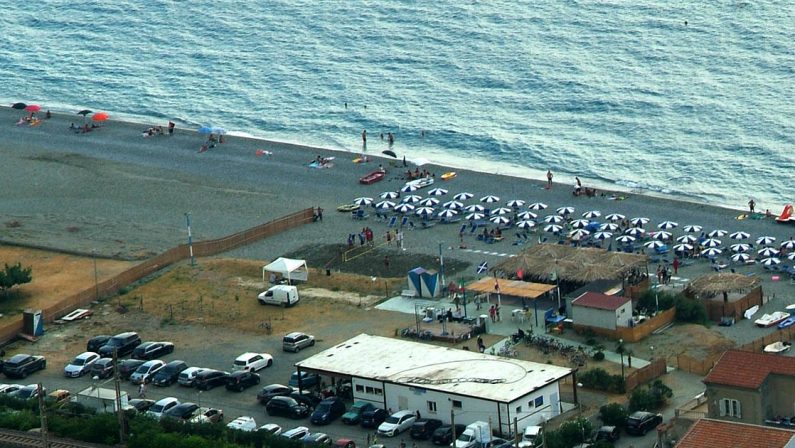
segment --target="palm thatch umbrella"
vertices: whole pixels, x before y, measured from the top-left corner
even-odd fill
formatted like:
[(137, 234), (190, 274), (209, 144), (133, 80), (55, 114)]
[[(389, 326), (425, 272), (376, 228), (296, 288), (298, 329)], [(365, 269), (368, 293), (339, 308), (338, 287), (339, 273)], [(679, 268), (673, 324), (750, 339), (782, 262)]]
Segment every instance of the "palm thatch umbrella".
[(747, 291), (756, 287), (760, 284), (760, 280), (756, 277), (733, 273), (717, 273), (700, 277), (690, 282), (686, 288), (686, 291), (699, 295), (715, 295), (719, 293), (726, 293), (736, 291)]

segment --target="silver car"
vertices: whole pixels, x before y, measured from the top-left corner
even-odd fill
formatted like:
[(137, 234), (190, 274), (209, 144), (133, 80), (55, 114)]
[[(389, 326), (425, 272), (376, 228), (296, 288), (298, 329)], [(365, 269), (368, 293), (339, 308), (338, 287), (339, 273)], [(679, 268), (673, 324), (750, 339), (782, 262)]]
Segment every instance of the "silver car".
[(100, 358), (99, 354), (92, 352), (84, 352), (79, 355), (70, 362), (64, 369), (64, 375), (67, 377), (74, 378), (82, 376), (90, 371), (92, 365)]
[(150, 382), (155, 373), (165, 366), (165, 363), (161, 360), (150, 360), (138, 367), (135, 372), (131, 375), (130, 380), (133, 384), (145, 384)]

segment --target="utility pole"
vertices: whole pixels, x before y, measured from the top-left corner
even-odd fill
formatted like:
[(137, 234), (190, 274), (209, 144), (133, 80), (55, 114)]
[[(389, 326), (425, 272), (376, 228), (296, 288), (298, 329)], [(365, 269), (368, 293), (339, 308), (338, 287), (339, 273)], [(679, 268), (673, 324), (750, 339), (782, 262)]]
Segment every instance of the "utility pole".
[(520, 435), (518, 429), (518, 418), (514, 416), (514, 446), (518, 447), (520, 439)]
[(44, 389), (41, 383), (37, 383), (38, 393), (38, 403), (40, 415), (41, 427), (41, 432), (42, 444), (43, 448), (49, 448), (48, 431), (47, 420), (45, 404), (44, 395)]
[(114, 347), (113, 354), (114, 376), (115, 400), (118, 420), (120, 444), (124, 444), (126, 439), (126, 417), (125, 412), (121, 405), (120, 377), (119, 375), (117, 351)]
[(96, 257), (96, 249), (92, 249), (92, 254), (94, 271), (95, 289), (95, 300), (99, 300), (98, 278), (97, 262)]
[(185, 214), (187, 226), (189, 251), (191, 260), (191, 266), (195, 266), (195, 259), (193, 251), (192, 241), (191, 222), (190, 218), (191, 214), (190, 212), (186, 212)]
[(455, 410), (451, 409), (451, 427), (452, 431), (451, 446), (455, 446), (455, 441), (457, 437), (456, 433), (455, 420), (455, 416), (454, 411)]

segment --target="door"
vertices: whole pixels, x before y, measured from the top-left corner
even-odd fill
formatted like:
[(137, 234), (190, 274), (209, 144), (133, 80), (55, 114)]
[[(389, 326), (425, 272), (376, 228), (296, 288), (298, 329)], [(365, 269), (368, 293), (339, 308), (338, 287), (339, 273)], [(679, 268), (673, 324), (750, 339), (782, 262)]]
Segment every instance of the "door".
[(407, 397), (403, 396), (398, 396), (398, 409), (400, 410), (407, 409), (408, 407), (408, 401)]
[(555, 416), (560, 414), (560, 407), (559, 396), (558, 392), (555, 392), (550, 395), (550, 399), (551, 415)]

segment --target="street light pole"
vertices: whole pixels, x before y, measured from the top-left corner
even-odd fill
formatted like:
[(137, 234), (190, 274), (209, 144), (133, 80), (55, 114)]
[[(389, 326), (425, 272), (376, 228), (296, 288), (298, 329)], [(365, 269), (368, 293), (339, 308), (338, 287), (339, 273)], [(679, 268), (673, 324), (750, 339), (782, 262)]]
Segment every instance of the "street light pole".
[(617, 351), (619, 352), (621, 360), (621, 371), (622, 379), (625, 379), (624, 362), (624, 354), (623, 339), (619, 339), (619, 345)]
[(95, 287), (95, 300), (99, 300), (98, 278), (98, 274), (96, 256), (96, 249), (92, 249), (92, 255), (94, 271)]
[(195, 266), (195, 259), (193, 251), (192, 241), (191, 224), (191, 212), (186, 212), (185, 214), (187, 226), (188, 238), (188, 243), (191, 261), (191, 266)]

